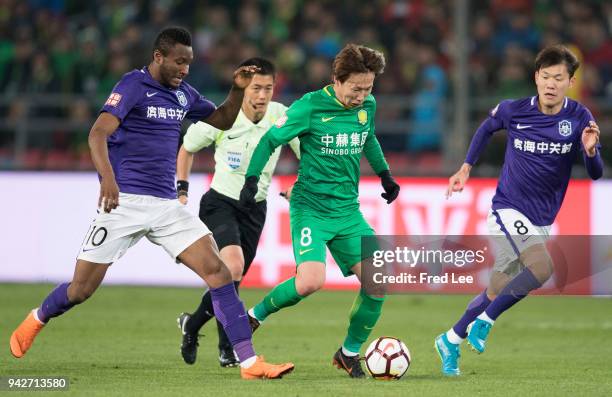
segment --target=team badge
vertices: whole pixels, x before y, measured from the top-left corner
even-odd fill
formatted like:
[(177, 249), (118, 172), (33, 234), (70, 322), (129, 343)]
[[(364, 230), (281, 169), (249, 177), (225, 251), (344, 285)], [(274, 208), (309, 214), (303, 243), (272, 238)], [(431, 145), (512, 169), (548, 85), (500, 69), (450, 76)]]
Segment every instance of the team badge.
[(368, 119), (368, 115), (366, 110), (362, 109), (358, 111), (357, 116), (358, 120), (361, 125), (365, 125), (367, 123)]
[(242, 153), (240, 152), (234, 152), (228, 151), (227, 154), (227, 162), (228, 166), (234, 170), (235, 170), (240, 167), (242, 158)]
[(184, 93), (182, 91), (178, 90), (177, 89), (176, 94), (177, 98), (181, 106), (185, 107), (186, 106), (188, 102), (186, 97)]
[(122, 98), (122, 95), (118, 93), (112, 93), (108, 98), (105, 104), (106, 105), (112, 106), (115, 107), (118, 105)]
[(571, 135), (572, 131), (571, 122), (567, 120), (563, 120), (559, 122), (558, 126), (560, 135), (564, 137)]

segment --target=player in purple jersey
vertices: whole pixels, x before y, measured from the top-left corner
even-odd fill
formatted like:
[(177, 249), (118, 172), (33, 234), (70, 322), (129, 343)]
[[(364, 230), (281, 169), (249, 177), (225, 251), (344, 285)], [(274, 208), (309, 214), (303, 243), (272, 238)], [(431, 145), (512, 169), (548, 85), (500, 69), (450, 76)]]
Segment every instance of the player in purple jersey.
[(78, 256), (72, 281), (61, 284), (51, 292), (38, 308), (32, 310), (10, 337), (10, 350), (17, 359), (23, 357), (38, 334), (51, 318), (56, 317), (89, 298), (101, 283), (109, 266), (144, 236), (156, 245), (161, 245), (172, 258), (190, 268), (204, 280), (210, 288), (214, 309), (228, 336), (241, 363), (241, 375), (243, 379), (278, 378), (293, 370), (293, 364), (268, 364), (254, 353), (250, 328), (243, 303), (239, 300), (229, 270), (220, 258), (217, 247), (208, 228), (196, 217), (190, 214), (177, 199), (174, 179), (181, 123), (185, 117), (195, 121), (201, 120), (219, 129), (228, 129), (233, 125), (241, 106), (245, 89), (259, 68), (252, 66), (241, 67), (234, 72), (233, 85), (225, 102), (217, 108), (184, 81), (193, 58), (190, 33), (183, 28), (171, 27), (160, 32), (155, 41), (152, 62), (145, 68), (126, 73), (114, 88), (90, 131), (89, 140), (92, 158), (100, 177), (100, 193), (98, 201), (98, 213), (86, 235)]
[(580, 64), (577, 59), (565, 46), (557, 45), (543, 49), (537, 56), (535, 62), (535, 80), (538, 95), (522, 99), (503, 101), (490, 111), (489, 117), (479, 127), (471, 142), (465, 162), (457, 173), (450, 178), (447, 196), (463, 190), (472, 167), (494, 132), (505, 128), (508, 137), (504, 162), (488, 220), (489, 232), (496, 237), (499, 248), (488, 288), (470, 302), (461, 319), (448, 331), (435, 339), (435, 346), (442, 361), (442, 373), (451, 376), (459, 375), (458, 361), (460, 344), (466, 338), (474, 350), (480, 353), (484, 352), (486, 339), (493, 324), (499, 316), (549, 279), (553, 270), (553, 263), (544, 245), (563, 200), (569, 181), (573, 162), (581, 150), (588, 174), (593, 180), (602, 177), (603, 165), (599, 150), (599, 129), (588, 109), (581, 104), (566, 97), (567, 90), (574, 84), (574, 74)]

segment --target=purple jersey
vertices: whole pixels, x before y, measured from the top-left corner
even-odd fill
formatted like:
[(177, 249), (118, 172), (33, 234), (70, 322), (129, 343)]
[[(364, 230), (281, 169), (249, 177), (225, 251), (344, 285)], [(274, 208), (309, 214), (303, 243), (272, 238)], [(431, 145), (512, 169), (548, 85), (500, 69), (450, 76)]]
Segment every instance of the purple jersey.
[(564, 198), (571, 174), (572, 165), (582, 144), (581, 137), (583, 129), (594, 119), (589, 110), (581, 104), (565, 97), (561, 111), (554, 115), (543, 114), (538, 107), (538, 97), (534, 96), (517, 100), (505, 100), (492, 109), (472, 140), (466, 162), (473, 165), (493, 132), (504, 128), (507, 132), (507, 141), (505, 159), (492, 205), (492, 209), (512, 208), (524, 214), (535, 226), (545, 226), (553, 223)]
[(187, 83), (182, 82), (178, 89), (169, 88), (162, 85), (153, 78), (146, 67), (125, 74), (116, 85), (101, 111), (110, 113), (120, 119), (120, 124), (116, 131), (108, 138), (108, 148), (110, 160), (120, 192), (152, 196), (171, 199), (176, 197), (175, 182), (176, 160), (182, 121), (185, 117), (195, 121), (208, 117), (216, 108), (213, 102), (206, 99)]

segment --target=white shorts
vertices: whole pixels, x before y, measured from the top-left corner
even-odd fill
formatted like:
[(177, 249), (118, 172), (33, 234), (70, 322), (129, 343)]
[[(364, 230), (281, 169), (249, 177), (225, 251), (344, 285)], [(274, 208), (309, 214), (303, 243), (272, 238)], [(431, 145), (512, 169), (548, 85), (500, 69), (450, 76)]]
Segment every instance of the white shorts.
[(211, 233), (209, 229), (198, 218), (193, 215), (177, 200), (159, 198), (151, 196), (120, 193), (119, 198), (119, 206), (108, 214), (99, 208), (97, 217), (93, 221), (86, 235), (77, 258), (96, 263), (113, 263), (126, 253), (128, 248), (134, 245), (144, 236), (154, 244), (162, 246), (169, 255), (174, 259), (189, 246), (202, 237)]
[(487, 220), (489, 234), (493, 237), (498, 249), (496, 253), (496, 259), (493, 267), (494, 271), (503, 272), (511, 276), (518, 274), (524, 267), (519, 260), (520, 254), (528, 248), (537, 244), (545, 244), (549, 236), (550, 232), (551, 226), (535, 226), (531, 222), (525, 215), (514, 209), (506, 209), (490, 210)]

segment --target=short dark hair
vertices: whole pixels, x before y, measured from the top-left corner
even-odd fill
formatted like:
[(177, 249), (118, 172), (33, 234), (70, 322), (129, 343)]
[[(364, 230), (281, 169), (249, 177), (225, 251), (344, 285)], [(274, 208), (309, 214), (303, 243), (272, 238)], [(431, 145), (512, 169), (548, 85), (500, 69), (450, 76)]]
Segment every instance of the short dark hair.
[(332, 72), (333, 76), (342, 83), (347, 80), (352, 73), (365, 73), (372, 72), (377, 76), (383, 73), (385, 65), (385, 59), (383, 54), (378, 51), (361, 45), (353, 44), (347, 44), (336, 56), (332, 65)]
[(535, 70), (538, 71), (542, 68), (544, 68), (560, 64), (565, 64), (570, 77), (571, 78), (579, 67), (580, 63), (575, 55), (564, 45), (552, 45), (541, 50), (537, 55), (535, 61)]
[(270, 75), (275, 79), (276, 71), (274, 64), (270, 61), (264, 58), (258, 57), (252, 57), (242, 62), (238, 67), (247, 66), (257, 66), (260, 70), (256, 74), (265, 75)]
[(187, 46), (191, 46), (192, 44), (191, 34), (185, 28), (173, 26), (174, 27), (167, 27), (160, 31), (155, 39), (153, 51), (157, 50), (161, 52), (162, 55), (166, 56), (173, 47), (177, 44), (181, 44)]

